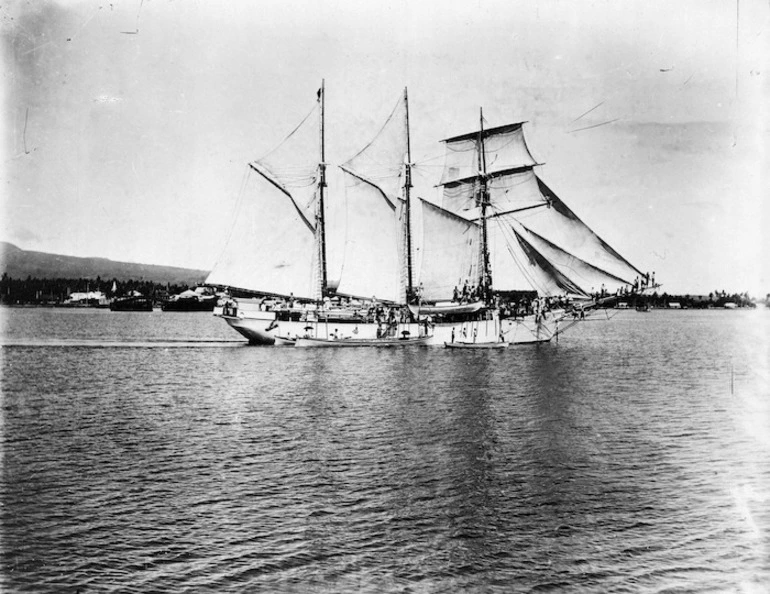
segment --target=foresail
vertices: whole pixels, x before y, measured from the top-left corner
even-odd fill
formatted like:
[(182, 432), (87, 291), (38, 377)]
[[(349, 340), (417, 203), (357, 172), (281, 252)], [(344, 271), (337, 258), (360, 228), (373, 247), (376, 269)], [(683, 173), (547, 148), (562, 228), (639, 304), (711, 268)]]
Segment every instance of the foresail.
[(460, 290), (466, 282), (470, 285), (474, 285), (478, 279), (479, 247), (478, 243), (479, 229), (477, 224), (424, 200), (420, 200), (422, 220), (422, 227), (420, 251), (419, 282), (422, 298), (427, 301), (451, 300), (455, 286)]
[(315, 275), (316, 263), (316, 243), (313, 230), (295, 206), (291, 198), (279, 187), (249, 167), (236, 214), (236, 219), (226, 245), (215, 266), (206, 280), (206, 284), (236, 288), (250, 291), (313, 299), (317, 298)]
[(521, 290), (528, 285), (547, 295), (561, 294), (565, 290), (579, 294), (588, 294), (604, 288), (612, 292), (623, 286), (630, 285), (639, 272), (588, 227), (540, 180), (533, 175), (532, 179), (539, 189), (544, 201), (540, 208), (526, 208), (529, 197), (521, 201), (522, 207), (516, 208), (515, 200), (495, 208), (490, 219), (490, 236), (489, 247), (495, 290)]
[(535, 249), (558, 271), (586, 294), (591, 294), (603, 289), (612, 294), (628, 284), (624, 280), (601, 269), (560, 248), (543, 237), (521, 225), (516, 225), (514, 229), (519, 237), (523, 239)]
[(547, 197), (550, 208), (536, 209), (515, 214), (515, 220), (564, 251), (571, 254), (630, 285), (641, 272), (632, 265), (583, 222), (554, 192), (538, 179), (541, 192)]
[(514, 229), (514, 233), (517, 241), (517, 247), (524, 256), (522, 263), (522, 270), (539, 293), (546, 295), (561, 295), (565, 294), (573, 296), (585, 295), (585, 291), (571, 279), (564, 274), (539, 250), (522, 235)]

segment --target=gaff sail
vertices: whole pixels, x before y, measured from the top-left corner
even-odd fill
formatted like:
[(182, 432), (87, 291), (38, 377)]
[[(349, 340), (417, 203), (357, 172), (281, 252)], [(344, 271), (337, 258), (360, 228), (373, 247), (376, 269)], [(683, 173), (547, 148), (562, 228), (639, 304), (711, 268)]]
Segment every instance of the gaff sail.
[(422, 300), (435, 301), (450, 298), (456, 286), (460, 290), (465, 284), (474, 285), (478, 279), (479, 246), (478, 241), (478, 224), (424, 200), (420, 200), (422, 211), (422, 231), (421, 236), (419, 278)]
[(406, 220), (407, 212), (403, 194), (408, 151), (406, 119), (406, 98), (400, 99), (377, 136), (362, 150), (340, 167), (344, 174), (347, 218), (344, 258), (337, 293), (398, 303), (406, 303), (405, 265), (407, 240)]
[(224, 249), (206, 280), (206, 284), (230, 287), (249, 291), (311, 299), (320, 299), (319, 264), (319, 240), (317, 236), (319, 160), (318, 135), (318, 118), (320, 106), (316, 105), (288, 137), (278, 146), (263, 157), (249, 164), (237, 205), (235, 221)]

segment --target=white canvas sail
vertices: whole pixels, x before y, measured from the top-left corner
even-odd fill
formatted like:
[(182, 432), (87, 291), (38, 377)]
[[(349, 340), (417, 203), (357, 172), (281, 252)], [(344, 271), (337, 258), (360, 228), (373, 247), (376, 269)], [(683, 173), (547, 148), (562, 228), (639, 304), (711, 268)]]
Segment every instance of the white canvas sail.
[(547, 261), (576, 287), (579, 287), (584, 294), (590, 294), (598, 291), (602, 288), (611, 293), (628, 284), (622, 279), (609, 273), (569, 252), (562, 249), (538, 234), (519, 224), (512, 227), (518, 238), (525, 241), (542, 255)]
[(376, 297), (380, 301), (403, 302), (399, 272), (398, 233), (398, 219), (396, 205), (385, 196), (378, 187), (351, 174), (343, 169), (345, 178), (347, 199), (346, 210), (347, 218), (345, 252), (337, 293), (344, 295), (366, 298)]
[(346, 210), (347, 219), (344, 258), (337, 293), (400, 303), (406, 303), (405, 270), (406, 242), (405, 221), (406, 213), (403, 199), (404, 168), (407, 151), (406, 102), (401, 99), (374, 140), (341, 167), (345, 178)]
[(306, 298), (314, 298), (315, 292), (313, 280), (315, 244), (313, 229), (285, 193), (265, 178), (251, 169), (242, 193), (235, 224), (225, 248), (207, 279), (205, 284), (230, 287), (258, 292)]
[(527, 228), (567, 252), (611, 275), (616, 277), (628, 284), (633, 284), (634, 278), (642, 273), (624, 258), (591, 229), (552, 191), (538, 178), (539, 186), (550, 207), (543, 209), (534, 209), (517, 213), (513, 217)]
[(317, 105), (300, 124), (279, 146), (262, 158), (250, 164), (239, 198), (235, 221), (226, 245), (206, 281), (207, 284), (230, 287), (250, 291), (312, 299), (319, 299), (318, 263), (319, 254), (316, 224), (318, 165), (318, 130), (316, 118), (311, 117), (318, 114)]
[(478, 275), (479, 248), (478, 241), (478, 224), (467, 220), (453, 213), (424, 200), (420, 200), (422, 225), (420, 252), (421, 260), (418, 277), (423, 299), (427, 301), (451, 300), (455, 286), (461, 289), (466, 282), (470, 285), (477, 283)]
[(487, 251), (495, 290), (503, 291), (535, 289), (544, 294), (584, 294), (603, 285), (608, 291), (632, 284), (635, 277), (641, 273), (580, 220), (535, 174), (534, 168), (537, 164), (526, 144), (521, 123), (455, 137), (445, 141), (446, 149), (445, 167), (440, 184), (443, 188), (443, 207), (469, 220), (481, 221), (479, 198), (482, 188), (486, 188)]
[(481, 136), (478, 131), (444, 140), (446, 151), (445, 166), (440, 185), (454, 184), (464, 180), (472, 180), (478, 177), (480, 173), (479, 151), (480, 141), (483, 137), (486, 174), (493, 175), (537, 165), (527, 145), (523, 132), (523, 122), (485, 130)]

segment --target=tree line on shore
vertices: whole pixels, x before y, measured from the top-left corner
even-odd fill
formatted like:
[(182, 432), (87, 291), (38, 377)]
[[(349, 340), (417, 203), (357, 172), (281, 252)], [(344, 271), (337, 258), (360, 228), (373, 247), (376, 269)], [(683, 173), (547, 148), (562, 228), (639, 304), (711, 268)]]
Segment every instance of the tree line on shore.
[[(25, 279), (12, 278), (7, 273), (3, 273), (0, 283), (0, 302), (6, 305), (60, 305), (66, 302), (72, 293), (82, 293), (100, 291), (108, 297), (119, 297), (137, 292), (156, 301), (161, 301), (172, 295), (178, 294), (189, 288), (187, 284), (169, 283), (162, 283), (140, 279), (136, 280), (125, 280), (94, 278), (34, 278), (29, 276)], [(711, 292), (708, 296), (690, 295), (674, 295), (655, 293), (651, 295), (635, 294), (619, 297), (618, 301), (626, 303), (629, 308), (645, 307), (664, 308), (671, 307), (675, 302), (679, 307), (693, 309), (715, 307), (723, 307), (728, 303), (733, 303), (738, 307), (754, 307), (754, 302), (747, 292), (729, 294), (724, 290)], [(616, 301), (606, 303), (606, 307), (615, 307)], [(770, 304), (770, 293), (765, 298), (765, 302)]]
[(108, 297), (118, 297), (132, 294), (137, 292), (156, 301), (161, 301), (172, 295), (179, 294), (189, 287), (185, 284), (161, 283), (143, 280), (125, 280), (94, 278), (34, 278), (29, 276), (25, 279), (11, 278), (7, 273), (3, 273), (0, 283), (0, 303), (7, 305), (60, 305), (65, 303), (73, 293), (101, 292)]
[[(615, 300), (606, 303), (605, 307), (614, 307), (618, 302), (626, 303), (629, 308), (642, 308), (646, 307), (659, 308), (669, 308), (673, 307), (691, 309), (723, 308), (727, 303), (733, 303), (737, 307), (756, 307), (756, 302), (749, 296), (748, 292), (728, 294), (725, 290), (712, 292), (707, 295), (671, 295), (665, 292), (661, 294), (656, 292), (651, 295), (641, 294), (633, 294), (619, 297)], [(765, 303), (770, 303), (770, 293), (765, 298)]]

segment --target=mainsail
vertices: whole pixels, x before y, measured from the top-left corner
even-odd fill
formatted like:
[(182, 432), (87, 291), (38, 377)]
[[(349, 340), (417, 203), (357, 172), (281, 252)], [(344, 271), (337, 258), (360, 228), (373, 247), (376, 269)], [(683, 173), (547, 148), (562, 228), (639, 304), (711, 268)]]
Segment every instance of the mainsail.
[(317, 104), (283, 142), (263, 157), (249, 164), (239, 198), (234, 226), (223, 252), (206, 280), (206, 284), (230, 287), (249, 291), (320, 300), (324, 288), (323, 265), (325, 261), (323, 229), (323, 139), (319, 150), (319, 119), (322, 127), (323, 115), (323, 87), (319, 91)]
[(340, 167), (345, 177), (347, 225), (344, 257), (337, 294), (369, 298), (405, 304), (411, 282), (409, 278), (410, 242), (408, 228), (409, 207), (408, 196), (409, 177), (408, 109), (405, 91), (377, 136), (362, 150)]
[(495, 291), (536, 290), (545, 295), (571, 294), (585, 295), (603, 288), (609, 292), (633, 283), (633, 279), (641, 273), (588, 227), (537, 176), (534, 169), (538, 164), (529, 150), (523, 132), (523, 122), (484, 130), (483, 125), (479, 131), (445, 140), (446, 154), (444, 171), (439, 185), (443, 187), (443, 208), (476, 223), (486, 232), (480, 234), (480, 264), (477, 278), (483, 283), (483, 266), (486, 261)]

